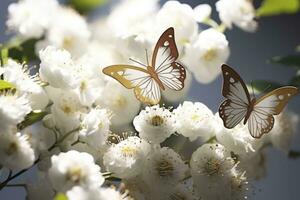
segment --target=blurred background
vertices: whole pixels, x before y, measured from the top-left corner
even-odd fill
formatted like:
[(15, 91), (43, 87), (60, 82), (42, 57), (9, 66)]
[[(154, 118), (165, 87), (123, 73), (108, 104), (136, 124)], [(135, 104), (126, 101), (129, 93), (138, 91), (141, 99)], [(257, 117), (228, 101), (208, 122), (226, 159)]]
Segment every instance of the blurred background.
[[(231, 55), (228, 64), (237, 70), (240, 75), (249, 83), (253, 80), (266, 80), (275, 81), (284, 84), (294, 75), (296, 71), (290, 68), (274, 64), (269, 64), (265, 61), (275, 56), (294, 54), (296, 46), (300, 44), (300, 13), (297, 14), (273, 16), (259, 19), (259, 29), (254, 33), (248, 33), (236, 28), (226, 31), (226, 35), (230, 45)], [(285, 154), (274, 149), (268, 149), (267, 174), (266, 178), (257, 182), (252, 182), (254, 193), (248, 197), (254, 200), (280, 200), (284, 199), (291, 200), (300, 200), (300, 194), (299, 186), (300, 176), (300, 159), (290, 159)], [(220, 77), (215, 81), (208, 85), (202, 85), (194, 81), (187, 100), (203, 102), (215, 112), (217, 111), (219, 104), (223, 98), (221, 94), (222, 78)], [(15, 2), (15, 0), (0, 0), (0, 43), (6, 40), (10, 37), (5, 32), (5, 23), (7, 15), (7, 8), (10, 3)], [(21, 188), (9, 188), (0, 192), (0, 200), (20, 200), (25, 199), (25, 191)], [(218, 19), (215, 9), (215, 4), (216, 0), (179, 0), (180, 2), (189, 4), (193, 7), (202, 3), (209, 3), (214, 9), (212, 18)], [(290, 102), (288, 109), (300, 114), (300, 94), (295, 98)], [(300, 152), (300, 127), (298, 127), (298, 133), (293, 140), (292, 149)], [(260, 4), (260, 1), (255, 1), (255, 4)], [(30, 177), (30, 173), (24, 177)], [(164, 0), (160, 3), (166, 2)]]

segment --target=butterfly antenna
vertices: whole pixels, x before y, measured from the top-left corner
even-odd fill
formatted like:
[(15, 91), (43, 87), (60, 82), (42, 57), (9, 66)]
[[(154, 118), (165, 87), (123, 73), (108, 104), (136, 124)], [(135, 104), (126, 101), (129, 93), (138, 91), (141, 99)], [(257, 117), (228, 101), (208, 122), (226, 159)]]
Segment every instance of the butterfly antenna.
[(146, 65), (142, 63), (131, 58), (129, 58), (129, 60), (141, 65), (145, 67), (148, 67)]
[(146, 55), (147, 64), (149, 67), (149, 62), (147, 49), (145, 49)]
[(253, 85), (253, 82), (251, 81), (252, 94), (254, 97), (255, 98), (256, 98)]

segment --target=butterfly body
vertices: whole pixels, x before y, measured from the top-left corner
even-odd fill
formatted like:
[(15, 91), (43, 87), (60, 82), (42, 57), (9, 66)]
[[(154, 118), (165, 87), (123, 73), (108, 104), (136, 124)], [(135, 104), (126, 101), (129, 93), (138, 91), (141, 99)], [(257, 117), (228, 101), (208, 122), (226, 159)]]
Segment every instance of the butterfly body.
[(225, 127), (229, 129), (233, 128), (243, 120), (243, 124), (248, 124), (248, 128), (251, 135), (255, 138), (260, 138), (262, 135), (271, 131), (274, 125), (274, 119), (273, 115), (277, 115), (280, 114), (292, 96), (296, 95), (298, 93), (298, 89), (296, 87), (290, 86), (281, 87), (270, 92), (263, 96), (258, 99), (254, 98), (251, 99), (249, 92), (245, 84), (239, 75), (230, 67), (226, 65), (222, 65), (222, 71), (224, 80), (223, 85), (222, 93), (226, 100), (220, 105), (219, 110), (219, 115), (222, 119)]
[[(106, 67), (102, 70), (104, 74), (110, 76), (122, 84), (125, 88), (134, 90), (134, 93), (137, 99), (144, 103), (153, 105), (159, 103), (161, 96), (161, 90), (165, 90), (166, 86), (167, 87), (174, 90), (181, 90), (184, 86), (184, 81), (186, 77), (186, 73), (185, 69), (181, 64), (176, 61), (179, 56), (175, 41), (174, 33), (174, 29), (171, 27), (166, 30), (161, 36), (155, 46), (152, 57), (151, 63), (146, 66), (137, 61), (134, 61), (144, 66), (139, 67), (131, 65), (114, 65)], [(148, 56), (147, 59), (148, 62)]]
[(248, 107), (247, 112), (245, 116), (243, 124), (245, 125), (247, 122), (251, 114), (254, 109), (255, 104), (256, 102), (256, 98), (252, 98), (252, 99)]

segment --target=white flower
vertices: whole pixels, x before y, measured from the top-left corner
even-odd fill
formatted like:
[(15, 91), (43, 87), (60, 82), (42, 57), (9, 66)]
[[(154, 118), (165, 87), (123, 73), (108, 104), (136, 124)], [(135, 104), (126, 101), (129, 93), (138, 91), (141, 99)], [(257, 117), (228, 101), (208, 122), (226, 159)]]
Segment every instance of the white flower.
[(209, 4), (201, 4), (197, 6), (194, 9), (194, 16), (196, 20), (196, 21), (201, 23), (209, 19), (211, 14), (212, 9)]
[(57, 155), (52, 156), (51, 161), (52, 165), (48, 172), (49, 178), (51, 182), (53, 187), (55, 190), (63, 192), (68, 190), (75, 186), (80, 186), (88, 188), (91, 187), (98, 187), (102, 185), (104, 181), (104, 179), (100, 171), (100, 167), (94, 163), (93, 157), (87, 153), (81, 153), (73, 150), (65, 153), (61, 153)]
[(86, 54), (76, 61), (75, 71), (78, 73), (79, 85), (75, 90), (76, 95), (77, 94), (82, 105), (90, 106), (102, 95), (102, 91), (105, 85), (104, 84), (104, 77), (101, 75), (103, 74), (99, 66), (100, 66), (99, 61), (99, 55), (97, 51), (97, 59), (91, 55)]
[(143, 139), (147, 140), (151, 143), (157, 144), (161, 143), (173, 133), (175, 132), (175, 128), (174, 125), (175, 121), (175, 117), (173, 115), (169, 110), (162, 107), (162, 108), (157, 105), (150, 107), (146, 107), (145, 110), (142, 110), (139, 115), (134, 118), (133, 123), (135, 129), (139, 132), (139, 136)]
[(190, 89), (192, 82), (192, 74), (188, 71), (186, 69), (186, 78), (184, 82), (184, 88), (182, 90), (178, 91), (173, 90), (168, 88), (165, 88), (165, 91), (162, 93), (163, 99), (167, 101), (168, 102), (173, 103), (183, 101), (187, 95)]
[(103, 91), (103, 92), (106, 95), (102, 95), (97, 103), (100, 106), (109, 110), (113, 113), (112, 117), (111, 122), (114, 126), (119, 126), (126, 125), (132, 122), (133, 118), (136, 116), (139, 111), (141, 104), (136, 98), (133, 93), (133, 91), (127, 89), (122, 86), (121, 84), (111, 80), (111, 81), (108, 82)]
[(22, 134), (27, 136), (30, 143), (36, 153), (36, 155), (38, 155), (42, 152), (47, 150), (49, 148), (55, 143), (55, 138), (54, 133), (50, 130), (44, 127), (42, 123), (40, 122), (39, 122), (27, 127), (21, 131)]
[[(236, 177), (232, 175), (237, 171), (234, 171), (236, 166), (233, 159), (231, 158), (229, 153), (222, 145), (218, 144), (204, 144), (193, 153), (190, 161), (191, 173), (195, 188), (195, 192), (204, 199), (226, 199), (230, 200), (231, 194), (231, 180)], [(229, 198), (226, 197), (229, 196)]]
[(74, 187), (66, 193), (68, 200), (127, 200), (119, 192), (112, 188), (94, 188), (88, 189), (77, 186)]
[(142, 173), (143, 179), (148, 185), (152, 194), (152, 199), (158, 199), (153, 197), (155, 196), (157, 197), (164, 194), (169, 194), (180, 181), (184, 179), (187, 175), (188, 171), (188, 167), (181, 158), (179, 154), (178, 154), (171, 148), (164, 147), (162, 148), (157, 148), (151, 153), (147, 159), (145, 167), (143, 167), (143, 171)]
[(225, 146), (228, 151), (231, 151), (240, 156), (250, 157), (257, 153), (257, 151), (259, 151), (263, 144), (263, 140), (258, 140), (252, 137), (249, 132), (247, 123), (246, 125), (245, 125), (241, 123), (231, 129), (228, 129), (224, 127), (222, 119), (220, 118), (218, 113), (216, 113), (216, 137), (219, 143), (220, 143), (224, 146)]
[(38, 172), (38, 177), (36, 181), (34, 182), (30, 182), (26, 184), (26, 191), (27, 193), (26, 200), (42, 200), (40, 199), (47, 200), (53, 200), (55, 193), (55, 191), (53, 190), (51, 185), (49, 181), (44, 173)]
[(41, 78), (44, 82), (48, 82), (52, 87), (65, 89), (69, 89), (77, 87), (79, 83), (77, 74), (76, 73), (73, 69), (74, 68), (74, 64), (71, 58), (71, 54), (68, 51), (64, 50), (58, 49), (52, 46), (48, 46), (48, 47), (44, 49), (39, 52), (39, 56), (41, 61), (39, 73)]
[(107, 170), (115, 174), (117, 177), (126, 179), (131, 178), (139, 174), (143, 168), (143, 165), (150, 152), (150, 144), (143, 140), (135, 136), (131, 136), (117, 144), (113, 144), (107, 151), (104, 155), (103, 160), (105, 166), (106, 166)]
[(85, 108), (81, 105), (77, 95), (74, 92), (70, 91), (66, 91), (49, 87), (47, 87), (47, 92), (49, 96), (53, 102), (53, 104), (51, 107), (52, 120), (50, 120), (52, 124), (54, 122), (56, 128), (57, 128), (63, 133), (65, 133), (75, 129), (79, 127), (80, 121), (80, 117), (82, 113), (86, 112), (86, 108)]
[(31, 69), (28, 68), (28, 66), (23, 66), (20, 64), (16, 62), (11, 59), (9, 59), (6, 65), (4, 65), (3, 75), (5, 80), (13, 84), (16, 88), (21, 94), (26, 94), (29, 98), (32, 109), (42, 109), (46, 107), (48, 103), (49, 100), (45, 92), (41, 86), (40, 87), (39, 81), (38, 74), (34, 75), (31, 75)]
[(198, 32), (198, 26), (194, 16), (194, 12), (192, 8), (187, 4), (183, 4), (177, 1), (167, 1), (158, 13), (156, 17), (156, 22), (158, 25), (158, 29), (156, 32), (160, 33), (160, 34), (168, 28), (170, 27), (174, 27), (175, 31), (176, 44), (180, 52), (185, 44), (191, 42)]
[(213, 81), (221, 72), (221, 64), (226, 63), (227, 60), (230, 54), (230, 51), (228, 46), (228, 42), (224, 34), (214, 29), (208, 29), (201, 32), (193, 43), (186, 45), (186, 51), (184, 56), (182, 60), (185, 65), (194, 75), (197, 81), (201, 83), (209, 83)]
[(0, 125), (1, 129), (5, 129), (7, 127), (13, 126), (23, 121), (26, 115), (31, 112), (30, 102), (29, 101), (25, 95), (19, 96), (15, 95), (17, 94), (12, 94), (9, 93), (5, 94), (0, 94)]
[(255, 9), (253, 5), (252, 1), (246, 0), (219, 0), (216, 4), (216, 8), (219, 13), (219, 16), (221, 20), (228, 28), (232, 28), (232, 24), (234, 24), (240, 28), (246, 31), (252, 32), (256, 30), (257, 26), (257, 22), (255, 20)]
[(25, 135), (22, 136), (21, 133), (17, 133), (13, 132), (15, 130), (10, 130), (10, 132), (3, 132), (3, 129), (0, 135), (0, 161), (1, 165), (8, 168), (12, 170), (21, 170), (27, 168), (29, 168), (34, 163), (35, 159), (34, 151), (30, 145), (29, 140), (28, 142), (28, 137)]
[(284, 111), (284, 112), (277, 116), (275, 116), (275, 123), (273, 128), (268, 135), (274, 147), (281, 150), (288, 153), (293, 135), (296, 133), (297, 127), (299, 120), (299, 115), (296, 115), (298, 114), (292, 112)]
[(239, 162), (238, 167), (239, 169), (243, 169), (246, 173), (246, 176), (250, 179), (256, 180), (260, 180), (266, 176), (267, 172), (267, 160), (266, 153), (262, 150), (260, 151), (258, 151), (255, 155), (247, 157), (248, 156), (242, 156), (236, 155), (234, 153), (234, 157), (236, 156), (236, 160)]
[(47, 29), (54, 15), (58, 8), (58, 2), (55, 0), (21, 0), (17, 3), (13, 3), (9, 5), (8, 10), (8, 15), (9, 13), (8, 19), (6, 23), (9, 29), (15, 31), (22, 36), (28, 38), (37, 38), (41, 37), (44, 33), (45, 29)]
[(203, 104), (199, 102), (194, 103), (192, 102), (186, 101), (181, 104), (173, 111), (176, 117), (176, 131), (184, 136), (189, 138), (192, 141), (198, 138), (198, 137), (202, 138), (203, 142), (209, 139), (213, 136), (215, 123), (214, 116), (211, 110)]
[(108, 26), (112, 29), (111, 33), (115, 33), (116, 36), (127, 35), (131, 35), (140, 33), (144, 31), (149, 31), (148, 26), (152, 20), (154, 15), (157, 11), (159, 6), (159, 0), (124, 0), (115, 7), (109, 16), (107, 22), (108, 22)]
[(104, 109), (97, 108), (93, 109), (83, 117), (83, 119), (81, 123), (81, 127), (82, 127), (79, 133), (80, 139), (95, 148), (99, 148), (106, 143), (106, 139), (107, 139), (109, 133), (110, 121), (110, 113), (105, 109)]
[(68, 50), (73, 55), (78, 56), (85, 52), (90, 36), (90, 31), (89, 31), (87, 23), (84, 18), (74, 11), (73, 9), (64, 7), (60, 7), (56, 12), (55, 16), (52, 20), (52, 22), (49, 27), (44, 40), (40, 41), (37, 45), (37, 51), (50, 45)]

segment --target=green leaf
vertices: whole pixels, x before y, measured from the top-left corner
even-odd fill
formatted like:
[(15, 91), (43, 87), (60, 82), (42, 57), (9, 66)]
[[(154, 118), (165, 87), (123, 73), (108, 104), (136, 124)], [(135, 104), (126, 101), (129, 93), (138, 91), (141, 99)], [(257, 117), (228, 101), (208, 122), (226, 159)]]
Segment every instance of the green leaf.
[(300, 76), (296, 76), (290, 80), (289, 84), (293, 86), (300, 87)]
[(0, 90), (1, 90), (15, 89), (15, 86), (12, 84), (6, 81), (2, 80), (0, 80)]
[(265, 92), (276, 89), (277, 88), (282, 86), (278, 83), (270, 81), (261, 80), (257, 80), (252, 82), (252, 85), (254, 89), (260, 92)]
[(261, 17), (262, 16), (270, 16), (282, 14), (291, 14), (295, 13), (299, 11), (299, 0), (264, 0), (261, 5), (259, 9), (258, 7), (257, 14), (257, 16)]
[(300, 152), (298, 151), (289, 151), (289, 155), (288, 153), (289, 158), (296, 159), (300, 157)]
[(18, 123), (18, 127), (20, 130), (25, 128), (26, 127), (31, 125), (43, 119), (44, 116), (48, 113), (40, 110), (35, 110), (30, 113), (26, 115), (24, 121), (19, 124)]
[(268, 61), (271, 63), (281, 64), (283, 65), (295, 67), (299, 69), (300, 69), (300, 55), (290, 55), (288, 56), (283, 56), (285, 57), (278, 56), (274, 57)]
[(8, 49), (1, 46), (0, 54), (1, 64), (0, 62), (1, 66), (2, 66), (6, 64), (8, 59)]
[(68, 200), (67, 196), (66, 195), (62, 193), (58, 193), (55, 197), (54, 200)]
[(15, 41), (11, 43), (13, 44), (9, 44), (8, 49), (9, 49), (8, 56), (13, 59), (18, 61), (21, 63), (26, 62), (33, 61), (38, 59), (35, 53), (35, 45), (38, 40), (36, 39), (28, 39), (30, 40), (20, 41)]
[(98, 7), (102, 6), (110, 0), (69, 0), (68, 3), (69, 4), (73, 7), (80, 13), (86, 13), (95, 9)]

